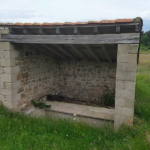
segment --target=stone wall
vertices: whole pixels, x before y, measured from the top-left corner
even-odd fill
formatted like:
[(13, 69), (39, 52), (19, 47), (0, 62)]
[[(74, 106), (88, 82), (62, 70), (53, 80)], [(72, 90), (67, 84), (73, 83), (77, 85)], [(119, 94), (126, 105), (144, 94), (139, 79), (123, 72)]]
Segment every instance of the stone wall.
[(29, 45), (24, 44), (18, 45), (13, 45), (8, 42), (1, 42), (1, 59), (4, 65), (1, 64), (0, 71), (1, 75), (2, 75), (0, 84), (1, 86), (1, 90), (0, 97), (3, 102), (7, 101), (11, 108), (20, 108), (26, 103), (45, 94), (58, 93), (69, 98), (73, 98), (77, 100), (96, 101), (101, 101), (102, 94), (107, 85), (111, 90), (115, 88), (116, 63), (112, 63), (93, 61), (68, 61), (63, 60), (61, 61), (57, 61), (51, 58), (49, 54), (45, 54), (44, 50), (38, 50)]
[[(50, 53), (47, 53), (43, 50), (37, 50), (37, 48), (33, 48), (33, 46), (25, 44), (19, 44), (15, 45), (8, 42), (0, 42), (0, 100), (9, 108), (15, 108), (19, 109), (26, 103), (45, 94), (58, 93), (69, 98), (73, 98), (77, 100), (96, 101), (101, 101), (102, 94), (107, 85), (110, 89), (115, 89), (116, 67), (116, 63), (100, 62), (92, 60), (87, 61), (65, 60), (57, 61), (51, 58)], [(3, 35), (9, 33), (8, 28), (2, 28), (0, 31)]]
[(106, 87), (109, 87), (109, 89), (115, 89), (116, 63), (99, 62), (95, 60), (96, 61), (77, 61), (79, 62), (73, 61), (64, 61), (59, 64), (57, 64), (57, 68), (59, 68), (59, 73), (60, 77), (57, 79), (57, 83), (59, 87), (59, 93), (67, 97), (76, 99), (77, 100), (96, 101), (101, 101), (101, 98)]
[(55, 71), (55, 62), (51, 59), (49, 55), (46, 54), (39, 50), (35, 49), (28, 45), (23, 45), (23, 48), (20, 50), (18, 50), (18, 57), (15, 58), (15, 65), (19, 67), (19, 71), (17, 75), (17, 80), (20, 84), (19, 86), (16, 94), (20, 95), (20, 97), (17, 101), (17, 106), (21, 106), (23, 103), (39, 97), (45, 94), (54, 93), (57, 91), (57, 85), (55, 84), (55, 80), (53, 75)]

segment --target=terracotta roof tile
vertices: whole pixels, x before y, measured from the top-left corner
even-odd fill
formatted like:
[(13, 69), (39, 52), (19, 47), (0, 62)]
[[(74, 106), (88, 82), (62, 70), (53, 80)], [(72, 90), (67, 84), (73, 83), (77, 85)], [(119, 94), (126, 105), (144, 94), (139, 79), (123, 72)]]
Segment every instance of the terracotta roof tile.
[(100, 21), (88, 21), (88, 24), (91, 24), (100, 23)]
[(21, 26), (24, 24), (22, 23), (17, 22), (12, 25)]
[(53, 24), (51, 23), (45, 22), (44, 21), (43, 26), (51, 26)]
[(116, 19), (115, 22), (118, 23), (123, 23), (128, 22), (126, 23), (133, 22), (133, 19)]
[(87, 24), (87, 22), (76, 22), (76, 25), (82, 25)]
[(76, 25), (76, 23), (72, 22), (65, 22), (64, 25)]
[(27, 26), (32, 26), (32, 23), (25, 23), (22, 25)]
[(56, 26), (60, 25), (60, 26), (65, 24), (63, 23), (59, 23), (55, 22), (50, 25), (55, 26), (56, 24)]
[(33, 24), (32, 22), (32, 26), (40, 26), (44, 24), (40, 23), (34, 22)]
[(33, 23), (18, 23), (20, 22), (12, 23), (0, 23), (0, 26), (14, 26), (12, 25), (17, 26), (58, 26), (69, 25), (67, 26), (71, 25), (69, 26), (74, 25), (84, 25), (99, 24), (107, 24), (122, 23), (127, 23), (140, 22), (142, 19), (138, 17), (139, 18), (131, 19), (124, 19), (108, 20), (96, 21), (80, 22), (69, 22), (61, 23), (57, 22), (51, 23), (46, 22), (42, 23), (35, 23), (37, 22)]
[(109, 23), (112, 24), (110, 23), (115, 23), (115, 20), (104, 20), (100, 21), (100, 23), (105, 23), (103, 24), (107, 23), (105, 24)]

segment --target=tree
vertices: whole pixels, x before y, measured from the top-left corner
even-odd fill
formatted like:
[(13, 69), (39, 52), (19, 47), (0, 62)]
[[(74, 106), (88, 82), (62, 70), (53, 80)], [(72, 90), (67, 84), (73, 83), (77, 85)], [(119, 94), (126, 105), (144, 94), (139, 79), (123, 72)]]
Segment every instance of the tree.
[(142, 45), (143, 44), (146, 46), (148, 46), (149, 38), (147, 35), (143, 35), (141, 38)]
[(150, 31), (149, 31), (147, 32), (146, 33), (146, 34), (149, 38), (150, 41)]

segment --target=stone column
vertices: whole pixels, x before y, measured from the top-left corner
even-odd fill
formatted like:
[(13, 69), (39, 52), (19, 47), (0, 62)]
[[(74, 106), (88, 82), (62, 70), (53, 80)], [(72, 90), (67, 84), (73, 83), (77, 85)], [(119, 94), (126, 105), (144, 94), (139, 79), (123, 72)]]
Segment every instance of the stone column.
[(117, 130), (119, 128), (121, 124), (132, 125), (133, 125), (134, 106), (135, 94), (136, 73), (137, 65), (137, 56), (139, 44), (118, 44), (117, 62), (116, 81), (115, 101), (115, 111), (114, 126)]
[[(14, 50), (14, 46), (9, 42), (0, 42), (0, 101), (8, 108), (12, 109), (13, 107), (13, 99), (15, 99), (15, 95), (14, 94), (16, 89), (17, 83), (16, 85), (17, 80), (17, 76), (16, 75), (17, 71), (17, 67), (15, 65), (15, 59), (16, 55), (18, 55), (16, 51)], [(8, 34), (9, 31), (5, 29), (1, 29), (1, 33), (0, 34)]]

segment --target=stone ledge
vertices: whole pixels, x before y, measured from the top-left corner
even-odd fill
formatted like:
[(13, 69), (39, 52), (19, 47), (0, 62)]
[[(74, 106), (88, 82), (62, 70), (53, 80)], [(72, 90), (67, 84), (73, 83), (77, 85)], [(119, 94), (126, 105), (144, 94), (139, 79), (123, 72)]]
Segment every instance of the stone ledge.
[(51, 105), (51, 107), (49, 111), (59, 112), (63, 113), (70, 114), (77, 116), (81, 116), (93, 118), (100, 119), (109, 120), (113, 121), (114, 119), (115, 110), (113, 109), (109, 109), (101, 107), (86, 106), (84, 105), (74, 104), (62, 102), (52, 101), (54, 102), (48, 102), (45, 104), (50, 105)]

